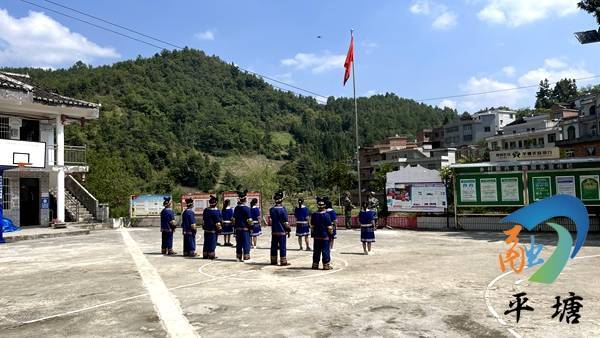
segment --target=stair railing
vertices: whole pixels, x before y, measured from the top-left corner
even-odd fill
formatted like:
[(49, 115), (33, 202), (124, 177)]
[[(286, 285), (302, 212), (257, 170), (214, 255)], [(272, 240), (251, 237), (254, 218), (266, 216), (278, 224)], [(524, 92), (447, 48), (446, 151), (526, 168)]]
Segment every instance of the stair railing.
[(92, 195), (74, 178), (69, 175), (65, 177), (65, 186), (68, 191), (91, 213), (94, 219), (98, 219), (98, 215), (99, 203), (97, 199)]
[[(69, 203), (70, 207), (74, 205), (75, 210), (74, 214), (75, 222), (79, 222), (80, 220), (80, 209), (79, 207), (80, 203), (74, 198), (68, 194), (65, 194), (65, 201)], [(73, 212), (72, 208), (65, 208), (68, 210), (72, 213), (74, 213)]]

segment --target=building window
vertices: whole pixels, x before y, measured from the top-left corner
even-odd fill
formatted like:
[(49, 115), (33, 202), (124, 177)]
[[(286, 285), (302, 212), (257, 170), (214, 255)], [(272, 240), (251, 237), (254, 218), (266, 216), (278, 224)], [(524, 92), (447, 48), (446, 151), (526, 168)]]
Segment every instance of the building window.
[(510, 149), (514, 149), (516, 146), (516, 142), (512, 141), (511, 143), (510, 141)]
[(596, 106), (594, 105), (590, 107), (589, 111), (589, 115), (596, 115)]
[(496, 141), (492, 142), (492, 150), (498, 150), (498, 143), (499, 142)]
[(2, 206), (4, 210), (10, 210), (11, 208), (11, 194), (9, 182), (11, 181), (7, 178), (3, 178), (3, 183), (2, 181), (3, 186), (2, 193)]
[(540, 138), (539, 137), (538, 142), (541, 146), (543, 146), (545, 142), (544, 143), (544, 138)]
[(511, 131), (514, 133), (512, 134), (516, 134), (516, 130)]
[(556, 142), (556, 135), (554, 134), (548, 134), (548, 143), (552, 143)]
[(594, 125), (593, 126), (592, 125), (590, 129), (591, 135), (592, 136), (596, 136), (597, 134), (597, 127), (598, 126)]
[(463, 140), (466, 142), (472, 141), (473, 139), (472, 135), (463, 135)]
[(519, 140), (521, 141), (518, 141), (518, 147), (521, 148), (523, 147), (523, 141)]
[(509, 146), (508, 142), (504, 142), (503, 150), (504, 149), (508, 149), (509, 147)]
[(491, 127), (487, 126), (485, 127), (484, 128), (484, 132), (491, 132)]
[(567, 130), (568, 138), (568, 140), (574, 140), (576, 138), (575, 127), (573, 126), (569, 126)]
[(596, 156), (596, 147), (586, 147), (586, 152), (587, 156)]
[(569, 158), (574, 157), (575, 157), (575, 154), (573, 150), (566, 150), (565, 152), (565, 156)]
[(0, 117), (0, 139), (10, 139), (10, 131), (9, 118), (7, 117)]

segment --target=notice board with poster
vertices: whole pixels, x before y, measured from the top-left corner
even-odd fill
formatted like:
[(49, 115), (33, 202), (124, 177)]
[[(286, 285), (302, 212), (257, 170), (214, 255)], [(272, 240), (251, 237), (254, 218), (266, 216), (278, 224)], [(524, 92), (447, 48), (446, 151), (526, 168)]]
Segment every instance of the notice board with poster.
[(393, 188), (386, 188), (388, 210), (402, 212), (443, 212), (447, 206), (446, 189), (445, 184), (438, 182), (433, 183), (395, 183)]
[(159, 217), (162, 210), (165, 198), (170, 198), (170, 195), (131, 195), (130, 200), (130, 217), (133, 218)]
[(572, 169), (570, 170), (548, 170), (537, 172), (529, 172), (528, 177), (529, 199), (530, 203), (555, 195), (561, 194), (570, 195), (579, 198), (585, 205), (592, 206), (596, 206), (600, 205), (600, 170), (578, 169)]
[(420, 166), (414, 167), (407, 167), (386, 174), (386, 202), (388, 211), (395, 212), (426, 212), (439, 213), (444, 212), (447, 207), (446, 187), (442, 181), (438, 171), (424, 168)]
[(193, 211), (196, 216), (202, 215), (205, 208), (209, 206), (210, 193), (198, 192), (200, 193), (196, 193), (186, 194), (181, 196), (181, 202), (182, 210), (185, 210), (187, 208), (185, 200), (189, 198), (192, 198), (194, 202)]
[[(234, 192), (230, 191), (228, 192), (223, 192), (220, 201), (221, 205), (226, 199), (230, 201), (230, 206), (234, 209), (237, 204), (238, 200), (238, 196), (237, 192)], [(247, 205), (250, 206), (250, 203), (253, 198), (256, 198), (258, 201), (258, 205), (260, 209), (262, 201), (261, 197), (261, 193), (259, 192), (248, 192), (247, 195)], [(261, 211), (261, 215), (264, 216), (262, 212), (262, 209)]]
[(457, 173), (455, 180), (456, 201), (458, 206), (520, 206), (525, 205), (523, 176), (521, 172), (507, 172), (505, 173)]

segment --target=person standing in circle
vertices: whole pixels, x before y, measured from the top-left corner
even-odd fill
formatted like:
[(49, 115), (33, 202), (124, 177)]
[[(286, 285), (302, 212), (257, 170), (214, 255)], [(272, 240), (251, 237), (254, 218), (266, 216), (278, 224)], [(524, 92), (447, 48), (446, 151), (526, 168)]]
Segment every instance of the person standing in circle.
[(310, 228), (308, 222), (308, 218), (310, 214), (308, 207), (304, 205), (304, 201), (303, 198), (298, 198), (298, 206), (295, 208), (294, 213), (296, 220), (296, 236), (298, 237), (299, 249), (303, 251), (302, 239), (304, 238), (306, 245), (306, 251), (312, 251), (309, 244), (309, 240)]
[(253, 221), (251, 217), (251, 212), (250, 207), (246, 205), (247, 197), (247, 190), (238, 192), (238, 203), (234, 210), (234, 228), (236, 239), (236, 258), (241, 262), (250, 260), (250, 249), (251, 245), (250, 240), (250, 234), (252, 230)]
[(272, 236), (270, 252), (271, 258), (271, 265), (277, 265), (277, 252), (279, 249), (280, 263), (281, 266), (286, 266), (291, 264), (287, 262), (286, 253), (286, 246), (287, 238), (289, 238), (291, 229), (288, 223), (288, 215), (287, 211), (283, 205), (283, 192), (279, 191), (273, 197), (275, 205), (268, 211), (271, 219), (272, 232)]
[(181, 222), (183, 237), (183, 256), (189, 257), (193, 257), (197, 256), (196, 249), (196, 233), (197, 231), (195, 215), (193, 209), (194, 203), (192, 198), (187, 198), (185, 201), (187, 208), (182, 215), (182, 224)]
[(217, 258), (215, 253), (218, 233), (221, 229), (221, 213), (217, 206), (218, 200), (215, 196), (211, 195), (209, 201), (209, 208), (205, 208), (203, 212), (203, 225), (202, 227), (204, 231), (203, 259), (209, 259), (213, 260)]
[(252, 231), (250, 235), (252, 240), (252, 249), (255, 249), (257, 245), (257, 238), (262, 235), (261, 220), (261, 215), (260, 208), (258, 205), (258, 199), (253, 198), (250, 205), (251, 209), (252, 225)]
[(324, 199), (326, 206), (326, 210), (329, 215), (330, 219), (332, 223), (333, 230), (330, 236), (330, 250), (333, 251), (334, 243), (334, 241), (337, 237), (337, 214), (333, 208), (331, 200), (327, 197), (324, 198)]
[(368, 209), (368, 202), (363, 202), (362, 209), (359, 213), (359, 220), (361, 227), (361, 240), (363, 248), (364, 254), (367, 255), (371, 252), (371, 245), (375, 240), (375, 236), (374, 215), (373, 211)]
[(160, 216), (161, 222), (160, 220), (162, 238), (161, 245), (161, 253), (168, 255), (174, 255), (177, 253), (172, 250), (173, 244), (173, 237), (176, 226), (175, 215), (171, 207), (172, 205), (171, 197), (165, 197), (163, 204), (164, 208), (161, 212)]
[(233, 216), (233, 209), (230, 205), (230, 200), (225, 199), (223, 203), (223, 207), (221, 211), (222, 215), (222, 229), (221, 233), (224, 238), (224, 246), (232, 246), (231, 241), (231, 236), (234, 232), (232, 220)]
[(331, 270), (332, 268), (331, 264), (330, 247), (329, 241), (333, 233), (333, 228), (331, 220), (326, 210), (326, 205), (324, 199), (317, 196), (317, 201), (318, 211), (312, 214), (310, 222), (311, 228), (313, 235), (313, 260), (312, 269), (318, 269), (321, 258), (322, 256), (323, 268), (325, 270)]

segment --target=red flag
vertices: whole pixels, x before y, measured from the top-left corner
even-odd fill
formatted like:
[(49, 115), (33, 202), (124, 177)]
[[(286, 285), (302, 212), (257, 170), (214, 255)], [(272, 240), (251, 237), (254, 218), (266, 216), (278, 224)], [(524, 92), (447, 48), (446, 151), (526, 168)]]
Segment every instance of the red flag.
[(345, 61), (344, 65), (345, 71), (343, 85), (345, 86), (346, 83), (350, 77), (350, 73), (353, 66), (354, 56), (353, 40), (353, 36), (352, 36), (348, 52)]

